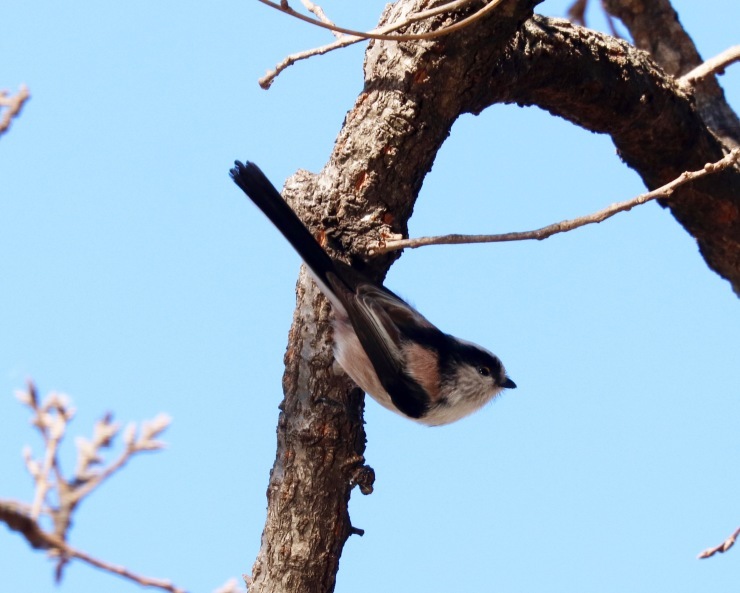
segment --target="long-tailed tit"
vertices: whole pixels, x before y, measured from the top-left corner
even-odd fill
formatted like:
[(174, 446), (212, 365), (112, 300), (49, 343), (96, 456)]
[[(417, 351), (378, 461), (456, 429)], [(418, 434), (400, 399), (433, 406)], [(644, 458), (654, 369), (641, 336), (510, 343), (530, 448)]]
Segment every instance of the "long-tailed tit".
[(303, 259), (317, 284), (332, 304), (334, 316), (334, 352), (337, 362), (358, 385), (384, 407), (427, 425), (441, 425), (453, 422), (479, 409), (506, 388), (515, 388), (516, 384), (508, 377), (499, 358), (484, 348), (444, 333), (398, 296), (345, 263), (330, 257), (283, 199), (277, 190), (254, 163), (237, 161), (230, 173), (235, 182), (277, 227)]

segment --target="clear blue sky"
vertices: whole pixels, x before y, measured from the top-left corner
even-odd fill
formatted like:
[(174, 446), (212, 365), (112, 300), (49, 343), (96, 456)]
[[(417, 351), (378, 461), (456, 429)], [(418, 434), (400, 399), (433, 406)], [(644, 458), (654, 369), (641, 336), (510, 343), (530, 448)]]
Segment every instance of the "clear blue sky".
[[(326, 161), (345, 114), (360, 91), (364, 45), (295, 65), (266, 93), (255, 81), (288, 53), (329, 42), (330, 36), (250, 0), (188, 4), (169, 2), (27, 2), (4, 5), (0, 50), (0, 87), (11, 89), (26, 81), (34, 95), (0, 146), (0, 497), (31, 499), (31, 487), (19, 454), (24, 444), (40, 446), (12, 392), (33, 376), (43, 394), (53, 389), (70, 393), (79, 411), (71, 432), (88, 435), (94, 420), (110, 409), (121, 422), (145, 419), (163, 411), (173, 416), (167, 451), (138, 459), (80, 507), (71, 536), (72, 545), (148, 575), (168, 578), (192, 592), (206, 592), (252, 568), (264, 522), (266, 485), (274, 454), (283, 354), (292, 313), (298, 258), (229, 180), (227, 172), (234, 158), (255, 160), (279, 185), (298, 168), (317, 171)], [(445, 591), (632, 593), (730, 591), (737, 587), (740, 550), (701, 562), (696, 553), (723, 540), (740, 522), (738, 300), (726, 282), (707, 269), (693, 241), (658, 204), (649, 204), (602, 224), (537, 243), (430, 248), (408, 252), (392, 269), (387, 283), (447, 331), (485, 345), (500, 355), (520, 388), (457, 425), (430, 430), (367, 403), (368, 462), (378, 473), (374, 495), (352, 497), (351, 518), (367, 535), (349, 539), (336, 584), (338, 593)], [(639, 178), (620, 163), (611, 142), (534, 109), (501, 106), (459, 121), (428, 176), (411, 222), (411, 235), (525, 230), (594, 210), (643, 191)], [(705, 58), (737, 43), (740, 6), (736, 2), (674, 2)], [(53, 591), (52, 565), (16, 535), (0, 527), (0, 568), (4, 590), (23, 593)], [(129, 583), (73, 562), (60, 590), (78, 593), (136, 591)], [(384, 1), (322, 4), (336, 21), (360, 28), (374, 25)], [(740, 66), (735, 64), (721, 80), (732, 106), (740, 110)], [(552, 0), (539, 7), (546, 14), (562, 15), (568, 2)], [(69, 439), (64, 465), (71, 472), (75, 456)], [(595, 7), (594, 26), (603, 26)]]

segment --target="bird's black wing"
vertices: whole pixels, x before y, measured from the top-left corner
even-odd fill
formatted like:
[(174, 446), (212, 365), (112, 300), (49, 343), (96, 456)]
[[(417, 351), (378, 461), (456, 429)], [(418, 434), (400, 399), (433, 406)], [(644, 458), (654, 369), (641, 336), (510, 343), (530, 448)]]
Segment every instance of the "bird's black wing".
[(422, 417), (427, 409), (428, 396), (422, 387), (411, 377), (403, 371), (403, 356), (400, 349), (401, 335), (388, 312), (395, 309), (397, 315), (408, 316), (407, 307), (396, 295), (380, 286), (376, 285), (359, 272), (342, 262), (332, 260), (258, 166), (250, 162), (243, 164), (237, 161), (229, 173), (235, 182), (280, 231), (302, 258), (324, 290), (329, 292), (346, 308), (349, 319), (381, 382), (396, 407), (403, 413), (413, 418)]
[(345, 300), (350, 320), (361, 344), (372, 363), (382, 385), (399, 411), (412, 418), (421, 418), (428, 409), (430, 396), (416, 380), (405, 372), (405, 356), (402, 350), (403, 335), (392, 319), (394, 315), (408, 315), (409, 307), (392, 293), (371, 283), (364, 283), (357, 286), (352, 297)]
[(275, 187), (263, 173), (258, 166), (251, 162), (243, 164), (236, 160), (234, 168), (230, 169), (230, 175), (235, 182), (280, 231), (298, 253), (317, 279), (327, 288), (331, 288), (327, 275), (332, 272), (336, 273), (333, 261), (282, 197)]

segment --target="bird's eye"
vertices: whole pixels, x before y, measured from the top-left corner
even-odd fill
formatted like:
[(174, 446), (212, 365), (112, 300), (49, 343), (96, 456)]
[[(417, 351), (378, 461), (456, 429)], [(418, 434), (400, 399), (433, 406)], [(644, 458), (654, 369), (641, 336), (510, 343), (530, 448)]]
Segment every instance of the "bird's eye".
[(491, 375), (491, 370), (489, 367), (485, 366), (478, 366), (477, 369), (478, 372), (481, 376), (488, 377)]

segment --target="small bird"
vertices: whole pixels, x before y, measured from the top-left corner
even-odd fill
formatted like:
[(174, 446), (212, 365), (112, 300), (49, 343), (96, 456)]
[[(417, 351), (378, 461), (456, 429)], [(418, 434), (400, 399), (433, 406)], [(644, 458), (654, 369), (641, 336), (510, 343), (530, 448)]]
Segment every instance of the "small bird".
[(507, 375), (500, 359), (484, 348), (444, 333), (398, 296), (345, 263), (329, 256), (255, 163), (236, 161), (230, 173), (233, 180), (263, 212), (285, 237), (302, 258), (320, 289), (332, 304), (334, 316), (334, 352), (336, 360), (357, 385), (387, 409), (429, 426), (452, 423), (479, 409), (506, 388), (512, 389), (517, 386)]

